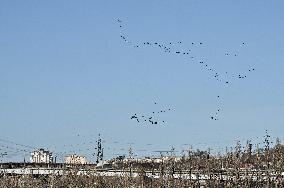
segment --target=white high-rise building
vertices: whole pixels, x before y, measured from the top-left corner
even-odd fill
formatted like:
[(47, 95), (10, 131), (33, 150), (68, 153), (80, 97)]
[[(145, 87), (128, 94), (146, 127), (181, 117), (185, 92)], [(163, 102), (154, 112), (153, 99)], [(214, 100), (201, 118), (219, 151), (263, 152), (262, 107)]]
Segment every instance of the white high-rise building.
[(30, 159), (32, 163), (53, 163), (53, 159), (52, 152), (46, 151), (45, 150), (41, 148), (41, 149), (35, 151), (31, 153), (31, 157)]

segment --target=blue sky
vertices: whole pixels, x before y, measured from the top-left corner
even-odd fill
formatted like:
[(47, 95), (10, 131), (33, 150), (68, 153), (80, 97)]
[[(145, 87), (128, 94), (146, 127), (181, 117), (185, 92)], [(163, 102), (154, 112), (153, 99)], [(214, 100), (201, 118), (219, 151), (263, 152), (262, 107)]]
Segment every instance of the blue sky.
[[(231, 146), (236, 140), (257, 139), (265, 134), (266, 128), (273, 137), (283, 138), (284, 86), (283, 69), (284, 15), (282, 9), (284, 2), (258, 0), (244, 1), (218, 1), (192, 0), (170, 1), (155, 0), (155, 1), (9, 1), (0, 1), (0, 114), (1, 138), (36, 147), (45, 147), (54, 150), (64, 150), (64, 144), (68, 144), (78, 150), (83, 143), (97, 138), (98, 133), (102, 134), (108, 146), (112, 148), (118, 147), (113, 142), (118, 141), (121, 148), (126, 148), (131, 142), (134, 148), (145, 148), (149, 150), (168, 149), (172, 146), (179, 148), (184, 144), (190, 144), (196, 147), (219, 147), (227, 145)], [(232, 80), (228, 86), (216, 82), (208, 72), (187, 57), (164, 53), (158, 49), (149, 47), (133, 48), (120, 39), (121, 32), (132, 41), (139, 43), (148, 41), (166, 43), (173, 41), (182, 41), (179, 49), (193, 49), (194, 55), (220, 72), (228, 71), (232, 74), (238, 74), (254, 67), (255, 71), (249, 74), (247, 78), (242, 80)], [(161, 126), (142, 126), (129, 119), (133, 113), (148, 113), (158, 108), (175, 108), (173, 112), (162, 115), (167, 124)], [(209, 120), (210, 115), (216, 111), (217, 105), (222, 107), (218, 121)], [(225, 57), (227, 51), (237, 53), (238, 57)], [(110, 148), (105, 154), (111, 156), (122, 151), (114, 151)], [(199, 48), (192, 47), (190, 42), (203, 42)], [(121, 18), (124, 26), (121, 31), (116, 20)], [(218, 103), (216, 95), (222, 96), (222, 101)], [(86, 148), (95, 148), (89, 144)], [(155, 143), (151, 147), (147, 143)], [(240, 45), (245, 42), (245, 46)]]

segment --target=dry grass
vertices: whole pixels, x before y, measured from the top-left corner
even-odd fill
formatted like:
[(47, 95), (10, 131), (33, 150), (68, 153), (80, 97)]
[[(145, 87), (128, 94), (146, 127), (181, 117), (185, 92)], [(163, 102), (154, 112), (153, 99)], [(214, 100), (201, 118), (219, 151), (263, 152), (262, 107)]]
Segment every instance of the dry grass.
[[(117, 188), (131, 187), (136, 188), (156, 188), (175, 187), (179, 188), (194, 187), (267, 187), (284, 187), (284, 178), (282, 174), (284, 171), (284, 147), (278, 139), (272, 148), (268, 135), (265, 139), (265, 144), (264, 148), (257, 147), (253, 150), (252, 145), (249, 140), (244, 148), (238, 142), (235, 148), (222, 155), (214, 156), (205, 151), (189, 151), (187, 155), (182, 156), (181, 160), (175, 161), (175, 156), (158, 164), (140, 164), (136, 162), (123, 163), (118, 169), (127, 172), (125, 176), (108, 176), (92, 175), (93, 171), (87, 171), (87, 174), (81, 175), (77, 175), (76, 168), (71, 171), (67, 171), (62, 175), (42, 175), (38, 176), (28, 175), (16, 175), (0, 174), (0, 185), (4, 188), (10, 188), (14, 187), (25, 188), (34, 187), (32, 188), (47, 187), (61, 188), (70, 187)], [(192, 175), (197, 176), (197, 179), (192, 178), (183, 178), (184, 175)], [(158, 175), (158, 179), (148, 175), (151, 174)], [(139, 174), (135, 178), (131, 172)], [(204, 176), (209, 177), (205, 180), (201, 180)]]

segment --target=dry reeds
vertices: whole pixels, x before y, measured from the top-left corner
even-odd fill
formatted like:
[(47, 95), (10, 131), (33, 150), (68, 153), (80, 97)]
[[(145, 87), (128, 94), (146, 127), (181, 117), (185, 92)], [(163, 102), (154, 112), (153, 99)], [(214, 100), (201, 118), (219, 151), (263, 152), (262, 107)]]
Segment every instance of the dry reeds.
[(71, 187), (118, 188), (161, 188), (170, 187), (174, 188), (187, 187), (272, 187), (284, 187), (284, 177), (282, 173), (284, 172), (284, 144), (283, 146), (278, 138), (272, 148), (268, 133), (264, 141), (264, 149), (257, 146), (254, 150), (251, 141), (247, 141), (245, 148), (241, 146), (240, 142), (237, 143), (234, 149), (226, 150), (226, 154), (214, 156), (209, 151), (188, 150), (188, 154), (180, 157), (174, 156), (161, 157), (159, 162), (152, 160), (147, 162), (143, 162), (136, 160), (129, 160), (121, 162), (121, 164), (112, 167), (119, 173), (113, 172), (113, 175), (106, 175), (94, 169), (84, 169), (84, 173), (79, 173), (81, 169), (66, 169), (62, 175), (22, 175), (0, 174), (0, 184), (2, 188), (19, 187), (32, 188), (47, 187), (59, 188), (67, 187)]

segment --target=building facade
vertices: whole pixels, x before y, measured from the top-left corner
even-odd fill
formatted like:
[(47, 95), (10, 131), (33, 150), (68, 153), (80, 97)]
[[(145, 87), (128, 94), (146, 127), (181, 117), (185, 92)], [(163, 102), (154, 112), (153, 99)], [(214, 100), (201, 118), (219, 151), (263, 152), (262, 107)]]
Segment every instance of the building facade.
[(47, 151), (41, 148), (42, 149), (39, 149), (31, 153), (31, 159), (30, 157), (31, 163), (53, 163), (53, 159), (52, 152)]
[(85, 156), (81, 156), (74, 154), (72, 155), (70, 155), (65, 158), (65, 163), (70, 164), (87, 164), (87, 160)]

